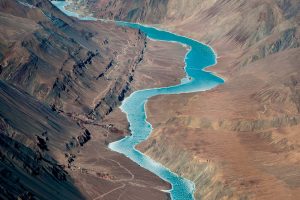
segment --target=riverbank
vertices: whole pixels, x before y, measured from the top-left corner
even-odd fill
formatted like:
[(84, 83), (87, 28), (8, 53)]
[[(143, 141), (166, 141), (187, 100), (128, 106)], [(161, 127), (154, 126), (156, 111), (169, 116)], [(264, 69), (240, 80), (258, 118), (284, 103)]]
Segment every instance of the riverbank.
[[(117, 108), (102, 120), (97, 120), (84, 125), (94, 134), (90, 141), (80, 148), (80, 152), (76, 153), (76, 158), (72, 166), (72, 170), (68, 171), (74, 180), (75, 185), (79, 188), (86, 198), (91, 199), (98, 198), (127, 199), (133, 196), (139, 199), (143, 198), (156, 199), (169, 199), (168, 193), (161, 191), (170, 189), (170, 185), (148, 171), (135, 164), (127, 158), (108, 149), (106, 145), (110, 142), (124, 137), (128, 132), (128, 122), (118, 124), (118, 120), (123, 121)], [(160, 42), (152, 41), (147, 42), (150, 51), (146, 50), (140, 54), (133, 54), (133, 52), (141, 49), (145, 45), (142, 34), (137, 31), (114, 27), (114, 24), (107, 24), (108, 29), (112, 30), (115, 28), (122, 32), (130, 34), (132, 38), (139, 38), (136, 43), (130, 41), (126, 46), (121, 43), (115, 49), (124, 51), (118, 51), (113, 67), (107, 71), (102, 79), (113, 80), (124, 66), (128, 67), (128, 63), (132, 63), (139, 60), (138, 65), (152, 62), (151, 66), (158, 66), (162, 59), (155, 59), (151, 56), (153, 52), (158, 53), (170, 59), (176, 54), (178, 58), (173, 60), (174, 65), (161, 71), (161, 77), (168, 77), (168, 79), (159, 81), (151, 69), (147, 67), (144, 68), (140, 67), (141, 71), (137, 70), (138, 66), (129, 74), (128, 81), (131, 74), (134, 83), (130, 84), (128, 88), (127, 95), (134, 91), (134, 87), (140, 87), (141, 83), (146, 81), (148, 87), (154, 84), (157, 86), (163, 86), (175, 83), (179, 83), (183, 75), (183, 60), (186, 50), (181, 45), (171, 44), (165, 44)], [(112, 44), (117, 37), (112, 38), (107, 37), (100, 41), (104, 43)], [(134, 80), (135, 77), (134, 72), (140, 73), (141, 77), (148, 77), (149, 79)], [(81, 22), (96, 26), (97, 22)], [(102, 37), (106, 36), (105, 32), (101, 32)], [(119, 38), (121, 42), (124, 38)], [(128, 78), (124, 76), (122, 80)]]
[(146, 121), (145, 104), (149, 98), (161, 94), (171, 94), (184, 93), (207, 90), (223, 82), (222, 80), (205, 71), (201, 70), (216, 63), (215, 53), (210, 48), (194, 40), (150, 27), (146, 27), (141, 25), (121, 22), (117, 22), (119, 25), (134, 28), (146, 33), (148, 37), (158, 40), (163, 40), (169, 42), (176, 42), (191, 47), (185, 58), (186, 65), (185, 70), (187, 74), (187, 78), (181, 84), (169, 87), (144, 90), (135, 92), (125, 99), (121, 106), (122, 111), (126, 113), (129, 121), (132, 135), (121, 140), (110, 144), (109, 147), (116, 151), (124, 154), (145, 168), (158, 175), (172, 184), (171, 195), (172, 199), (193, 199), (194, 185), (188, 180), (183, 179), (162, 166), (154, 162), (149, 158), (134, 149), (135, 146), (148, 137), (152, 130), (151, 125)]
[[(161, 42), (153, 41), (148, 41), (150, 51), (145, 50), (143, 57), (140, 61), (140, 66), (147, 65), (144, 67), (136, 68), (134, 72), (132, 73), (133, 83), (130, 87), (129, 93), (133, 91), (135, 87), (144, 87), (140, 84), (146, 79), (150, 79), (148, 81), (147, 87), (156, 86), (165, 86), (172, 83), (180, 83), (183, 73), (183, 60), (186, 49), (179, 45), (173, 43), (171, 44), (165, 44)], [(147, 196), (147, 198), (154, 198), (159, 199), (164, 198), (162, 194), (167, 195), (167, 193), (160, 192), (163, 193), (159, 195), (157, 191), (151, 194), (146, 191), (155, 191), (152, 189), (157, 189), (162, 190), (161, 186), (153, 188), (152, 183), (152, 178), (144, 182), (151, 188), (148, 188), (141, 193), (135, 190), (134, 194), (123, 192), (133, 187), (127, 185), (125, 180), (126, 186), (118, 188), (111, 193), (104, 193), (107, 195), (106, 198), (108, 198), (112, 195), (116, 195), (122, 193), (122, 198), (126, 198), (126, 196), (131, 195), (139, 195), (143, 194)], [(82, 155), (78, 159), (78, 163), (83, 163), (82, 167), (87, 168), (91, 164), (87, 164), (91, 159), (97, 161), (97, 164), (101, 160), (105, 159), (105, 157), (99, 155), (95, 150), (91, 151), (92, 149), (87, 146), (87, 150), (83, 151)], [(118, 109), (107, 116), (102, 123), (108, 124), (112, 124), (114, 128), (118, 128), (116, 129), (123, 132), (126, 127), (121, 125), (123, 119), (119, 116)], [(154, 67), (159, 68), (160, 63), (164, 63), (163, 57), (167, 57), (173, 61), (165, 68), (161, 68), (159, 75), (162, 77), (168, 77), (163, 80), (152, 71), (148, 69), (149, 64)], [(79, 183), (84, 181), (84, 184), (78, 184), (79, 188), (84, 188), (85, 192), (91, 193), (92, 192), (96, 192), (95, 189), (87, 188), (86, 185), (91, 185), (88, 184), (88, 180), (80, 181), (77, 179)], [(136, 175), (141, 175), (143, 174), (137, 171), (141, 171), (135, 169), (135, 176), (133, 180), (134, 182), (142, 180), (143, 178)], [(151, 51), (156, 53), (157, 57), (160, 54), (162, 57), (158, 57), (158, 60), (151, 56)], [(177, 55), (182, 54), (182, 58), (178, 57), (178, 59), (171, 59), (177, 51)], [(93, 140), (89, 145), (97, 146), (97, 141)], [(139, 74), (140, 81), (135, 79), (135, 72)], [(112, 138), (105, 141), (110, 142), (116, 138)], [(92, 156), (84, 156), (92, 152)], [(120, 158), (114, 160), (116, 161), (123, 160)], [(100, 141), (103, 139), (98, 138), (94, 138)], [(99, 149), (102, 155), (104, 151)], [(175, 67), (180, 70), (174, 70), (174, 66)], [(93, 168), (98, 167), (94, 164)], [(129, 169), (126, 164), (124, 166)], [(147, 172), (145, 175), (149, 176)], [(168, 188), (164, 188), (165, 191)], [(124, 137), (124, 135), (119, 137)], [(80, 175), (77, 177), (80, 178)], [(100, 157), (100, 159), (96, 157)], [(162, 183), (158, 183), (159, 185)]]
[(176, 94), (194, 92), (208, 90), (223, 82), (223, 80), (204, 70), (206, 67), (214, 65), (216, 60), (215, 53), (211, 48), (189, 38), (177, 35), (148, 26), (144, 26), (139, 24), (135, 24), (124, 22), (117, 22), (119, 25), (134, 28), (146, 33), (148, 37), (157, 40), (161, 40), (169, 42), (177, 42), (186, 46), (189, 46), (189, 51), (186, 55), (185, 60), (186, 65), (185, 70), (188, 77), (182, 80), (181, 84), (168, 87), (149, 89), (137, 91), (133, 93), (123, 101), (121, 107), (122, 111), (126, 113), (129, 122), (132, 135), (121, 140), (110, 144), (109, 147), (116, 151), (124, 154), (129, 157), (143, 167), (156, 174), (172, 184), (172, 190), (170, 191), (172, 199), (194, 199), (194, 183), (187, 179), (183, 179), (168, 169), (150, 159), (149, 157), (146, 157), (138, 151), (136, 151), (135, 146), (148, 138), (152, 131), (152, 126), (146, 120), (145, 104), (150, 98), (158, 95), (171, 94)]

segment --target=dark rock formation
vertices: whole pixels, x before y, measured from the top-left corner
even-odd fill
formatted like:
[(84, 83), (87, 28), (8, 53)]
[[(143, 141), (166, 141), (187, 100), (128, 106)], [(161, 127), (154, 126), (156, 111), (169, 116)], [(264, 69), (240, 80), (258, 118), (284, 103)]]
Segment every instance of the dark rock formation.
[[(119, 105), (129, 87), (128, 80), (140, 57), (144, 48), (145, 36), (136, 31), (120, 28), (115, 32), (113, 25), (102, 23), (83, 23), (67, 16), (62, 13), (47, 0), (0, 0), (0, 39), (0, 169), (0, 199), (84, 199), (82, 195), (75, 187), (70, 176), (64, 169), (64, 164), (71, 165), (75, 160), (77, 150), (92, 138), (91, 132), (83, 126), (85, 121), (91, 122), (86, 116), (93, 110), (96, 116), (103, 117)], [(105, 107), (94, 109), (100, 99), (105, 99)], [(62, 159), (66, 150), (71, 150), (75, 150), (66, 160)], [(136, 47), (124, 50), (129, 41)], [(103, 74), (107, 79), (96, 78), (99, 74)], [(114, 69), (117, 62), (119, 69)], [(128, 61), (129, 54), (132, 59)], [(107, 93), (103, 91), (111, 91)]]

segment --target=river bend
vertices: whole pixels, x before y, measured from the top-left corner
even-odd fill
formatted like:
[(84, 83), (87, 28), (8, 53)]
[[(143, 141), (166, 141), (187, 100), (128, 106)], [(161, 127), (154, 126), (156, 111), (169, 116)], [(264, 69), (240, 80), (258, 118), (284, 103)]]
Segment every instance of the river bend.
[[(116, 25), (138, 29), (147, 35), (148, 38), (167, 42), (177, 42), (190, 48), (185, 57), (185, 67), (186, 77), (182, 79), (180, 84), (172, 86), (135, 91), (131, 95), (124, 99), (120, 107), (121, 109), (127, 116), (130, 126), (131, 135), (120, 140), (109, 144), (109, 148), (126, 156), (142, 167), (152, 172), (172, 185), (172, 189), (166, 192), (170, 193), (172, 200), (194, 200), (194, 194), (195, 186), (192, 180), (188, 180), (178, 175), (162, 165), (136, 149), (135, 146), (148, 138), (152, 131), (152, 126), (147, 120), (145, 109), (146, 104), (149, 99), (157, 95), (178, 94), (185, 93), (198, 92), (208, 90), (224, 82), (222, 79), (209, 72), (204, 70), (204, 68), (216, 64), (216, 55), (212, 48), (195, 40), (166, 31), (152, 27), (135, 23), (123, 22), (117, 22)], [(60, 1), (53, 1), (53, 4), (56, 6), (66, 14), (70, 16), (76, 17), (82, 20), (98, 20), (92, 17), (80, 17), (78, 14), (65, 10), (65, 6), (69, 3)]]

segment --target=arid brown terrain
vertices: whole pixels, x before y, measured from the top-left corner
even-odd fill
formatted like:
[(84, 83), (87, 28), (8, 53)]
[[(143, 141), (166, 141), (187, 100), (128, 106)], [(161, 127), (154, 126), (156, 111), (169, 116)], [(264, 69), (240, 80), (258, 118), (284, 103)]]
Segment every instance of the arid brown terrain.
[(300, 2), (296, 0), (203, 0), (148, 0), (144, 1), (136, 0), (122, 1), (116, 0), (108, 1), (100, 0), (96, 1), (85, 0), (76, 6), (83, 13), (91, 11), (94, 15), (103, 18), (133, 21), (156, 25), (207, 43), (215, 49), (218, 55), (218, 64), (211, 69), (226, 80), (225, 84), (210, 91), (191, 94), (163, 96), (155, 97), (148, 103), (148, 117), (154, 128), (154, 134), (138, 148), (176, 172), (196, 182), (196, 198), (213, 199), (300, 199), (300, 193), (300, 65), (300, 35), (299, 31), (300, 15)]
[[(166, 183), (121, 155), (108, 150), (107, 144), (128, 134), (128, 123), (118, 107), (123, 99), (132, 92), (139, 89), (177, 84), (183, 76), (183, 60), (186, 49), (179, 45), (148, 40), (140, 31), (117, 27), (113, 23), (95, 22), (84, 22), (65, 16), (47, 0), (0, 0), (0, 175), (0, 199), (169, 199), (168, 195), (160, 190), (171, 187)], [(225, 83), (209, 91), (190, 94), (159, 96), (150, 100), (147, 107), (148, 118), (155, 129), (150, 138), (138, 146), (140, 150), (177, 173), (195, 182), (196, 186), (195, 199), (300, 199), (300, 48), (299, 24), (300, 20), (300, 4), (298, 0), (130, 0), (84, 0), (73, 2), (69, 8), (83, 15), (92, 14), (97, 17), (138, 22), (155, 25), (198, 40), (211, 45), (218, 54), (218, 64), (210, 69), (225, 79)]]
[[(82, 22), (74, 18), (67, 17), (48, 1), (44, 0), (0, 0), (0, 146), (0, 199), (153, 199), (169, 199), (168, 194), (160, 190), (171, 188), (168, 184), (151, 173), (138, 166), (127, 158), (108, 149), (107, 144), (128, 134), (128, 127), (125, 117), (118, 108), (124, 97), (134, 90), (146, 87), (157, 87), (178, 83), (183, 75), (183, 59), (186, 49), (179, 45), (150, 41), (138, 31), (117, 27), (112, 23), (94, 22)], [(167, 63), (171, 60), (172, 65), (161, 70), (158, 76), (155, 72), (162, 63)], [(174, 50), (178, 53), (177, 59), (173, 59)]]

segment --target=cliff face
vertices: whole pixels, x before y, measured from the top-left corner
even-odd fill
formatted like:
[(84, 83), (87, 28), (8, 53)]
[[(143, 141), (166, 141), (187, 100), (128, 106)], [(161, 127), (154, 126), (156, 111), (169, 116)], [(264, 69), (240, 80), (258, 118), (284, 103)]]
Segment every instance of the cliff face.
[[(159, 26), (199, 40), (209, 44), (215, 49), (218, 55), (218, 64), (211, 69), (227, 79), (225, 84), (210, 91), (201, 93), (156, 97), (149, 101), (148, 108), (148, 117), (154, 128), (154, 132), (148, 141), (138, 147), (149, 155), (185, 177), (195, 181), (197, 187), (196, 196), (205, 199), (298, 199), (300, 193), (299, 144), (299, 80), (299, 54), (300, 36), (299, 32), (300, 6), (299, 1), (295, 0), (260, 0), (248, 1), (226, 0), (186, 1), (168, 0), (164, 6), (164, 11), (151, 5), (138, 7), (148, 15), (133, 15), (130, 19), (128, 13), (138, 13), (134, 6), (137, 1), (90, 1), (86, 8), (90, 8), (96, 16), (147, 23), (155, 23)], [(90, 5), (101, 5), (101, 9)], [(158, 21), (154, 21), (156, 15), (158, 11)]]
[[(120, 195), (119, 199), (133, 197), (139, 198), (146, 194), (153, 199), (165, 199), (169, 197), (160, 189), (167, 189), (168, 185), (157, 177), (133, 164), (130, 160), (108, 150), (106, 145), (110, 141), (123, 137), (126, 133), (125, 128), (121, 129), (111, 121), (103, 121), (120, 103), (124, 97), (131, 89), (131, 84), (136, 66), (142, 59), (146, 43), (145, 36), (137, 31), (117, 27), (113, 24), (109, 24), (97, 22), (82, 22), (66, 16), (62, 13), (48, 1), (42, 0), (0, 0), (0, 135), (0, 167), (0, 199), (92, 199), (112, 195)], [(133, 191), (127, 194), (121, 194), (121, 189)]]

